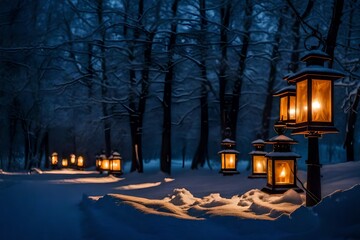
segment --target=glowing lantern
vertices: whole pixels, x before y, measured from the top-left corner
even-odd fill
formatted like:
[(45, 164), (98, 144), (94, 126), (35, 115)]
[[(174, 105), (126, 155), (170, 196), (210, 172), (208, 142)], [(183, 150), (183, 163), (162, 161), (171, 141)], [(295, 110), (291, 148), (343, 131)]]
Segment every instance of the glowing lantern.
[(78, 169), (83, 169), (84, 167), (84, 158), (81, 156), (79, 156), (77, 160), (77, 165)]
[(122, 174), (122, 168), (121, 163), (122, 165), (122, 159), (119, 153), (117, 152), (113, 152), (112, 156), (110, 158), (110, 167), (109, 172), (113, 174)]
[(267, 154), (264, 150), (265, 146), (265, 142), (261, 139), (259, 139), (252, 142), (252, 144), (255, 149), (249, 153), (251, 156), (251, 162), (252, 174), (248, 177), (251, 178), (256, 178), (261, 177), (265, 178), (266, 176), (267, 163), (265, 155)]
[(53, 169), (57, 167), (58, 163), (58, 154), (55, 152), (53, 152), (51, 158), (51, 165)]
[(100, 163), (100, 172), (107, 171), (111, 170), (110, 169), (110, 161), (106, 156), (104, 153), (100, 155), (101, 162)]
[(70, 165), (75, 166), (76, 164), (76, 158), (75, 154), (70, 154)]
[(273, 95), (276, 97), (280, 97), (279, 103), (280, 105), (279, 110), (280, 108), (279, 115), (279, 119), (288, 125), (291, 125), (295, 123), (295, 115), (296, 117), (295, 111), (296, 95), (296, 91), (295, 86), (288, 86), (278, 91)]
[(291, 151), (291, 145), (298, 143), (287, 136), (283, 135), (286, 124), (279, 122), (273, 127), (277, 130), (278, 135), (270, 139), (267, 143), (269, 144), (273, 144), (273, 151), (265, 155), (267, 158), (267, 186), (261, 190), (270, 193), (281, 193), (286, 191), (289, 189), (293, 189), (298, 192), (302, 192), (302, 190), (297, 187), (296, 180), (297, 166), (296, 162), (300, 155)]
[(63, 160), (62, 158), (62, 167), (68, 167), (68, 159), (64, 158)]
[(294, 128), (292, 134), (304, 134), (315, 133), (319, 135), (327, 133), (336, 133), (339, 131), (334, 127), (333, 120), (333, 102), (334, 90), (333, 92), (334, 81), (345, 76), (343, 73), (334, 69), (331, 69), (324, 66), (324, 62), (332, 59), (325, 53), (319, 50), (311, 50), (300, 60), (306, 62), (306, 67), (299, 71), (285, 78), (290, 84), (296, 84), (296, 115)]
[(100, 155), (97, 155), (95, 156), (96, 160), (96, 170), (100, 171), (101, 167), (102, 157), (101, 159)]
[[(221, 168), (220, 173), (223, 173), (223, 175), (227, 175), (238, 174), (237, 167), (237, 157), (239, 153), (238, 151), (234, 149), (236, 142), (227, 138), (225, 138), (221, 143), (223, 150), (219, 151), (218, 154), (220, 155), (221, 159)], [(229, 133), (224, 137), (228, 137), (231, 135), (229, 127), (225, 130)]]

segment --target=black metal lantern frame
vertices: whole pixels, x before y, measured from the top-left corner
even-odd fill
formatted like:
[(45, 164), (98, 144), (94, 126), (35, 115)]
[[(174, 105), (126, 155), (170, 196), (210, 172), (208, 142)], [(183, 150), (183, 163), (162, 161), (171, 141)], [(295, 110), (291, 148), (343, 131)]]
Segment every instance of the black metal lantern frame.
[(292, 189), (298, 192), (302, 192), (302, 189), (298, 188), (296, 183), (297, 181), (297, 158), (302, 157), (296, 153), (291, 151), (291, 145), (296, 144), (296, 141), (284, 135), (286, 125), (280, 121), (274, 125), (274, 129), (278, 135), (268, 140), (266, 143), (273, 145), (273, 151), (265, 155), (267, 159), (267, 185), (262, 190), (269, 193), (282, 193), (290, 189)]
[(228, 175), (239, 174), (237, 170), (237, 166), (238, 156), (239, 152), (238, 151), (234, 149), (235, 143), (235, 141), (228, 139), (230, 138), (225, 138), (221, 143), (223, 150), (219, 151), (218, 154), (220, 155), (221, 159), (221, 168), (220, 172), (224, 175)]
[(109, 173), (116, 175), (121, 175), (123, 173), (122, 170), (122, 160), (121, 155), (117, 152), (113, 152), (112, 156), (109, 159)]
[(258, 139), (254, 141), (253, 140), (252, 144), (255, 149), (248, 154), (251, 155), (251, 175), (247, 176), (250, 178), (265, 178), (267, 174), (267, 158), (264, 156), (268, 153), (264, 151), (265, 147), (265, 143), (263, 139)]
[(292, 127), (292, 126), (295, 122), (296, 110), (295, 112), (296, 106), (296, 90), (295, 86), (288, 86), (284, 88), (277, 91), (273, 96), (275, 97), (279, 97), (279, 120), (280, 120), (285, 123), (288, 127)]
[(58, 154), (55, 152), (53, 152), (51, 156), (51, 162), (50, 162), (52, 169), (54, 169), (58, 168)]
[(319, 50), (311, 50), (300, 60), (306, 62), (306, 67), (299, 71), (285, 78), (290, 84), (296, 84), (296, 118), (294, 128), (292, 134), (305, 134), (303, 135), (313, 134), (320, 135), (330, 133), (337, 133), (338, 131), (334, 126), (333, 102), (334, 92), (334, 81), (345, 76), (343, 73), (334, 69), (331, 69), (324, 66), (325, 62), (332, 59), (327, 54)]

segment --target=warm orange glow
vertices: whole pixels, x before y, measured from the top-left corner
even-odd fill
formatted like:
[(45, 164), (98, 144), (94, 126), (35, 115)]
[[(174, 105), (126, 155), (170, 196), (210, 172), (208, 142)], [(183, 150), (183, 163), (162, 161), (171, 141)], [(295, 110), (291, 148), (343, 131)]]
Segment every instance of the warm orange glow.
[(77, 166), (79, 167), (83, 167), (84, 165), (84, 160), (82, 156), (80, 156), (78, 157)]
[(70, 157), (70, 162), (73, 166), (74, 165), (76, 161), (76, 157), (75, 154), (71, 154)]
[(331, 122), (331, 103), (332, 99), (331, 92), (331, 81), (329, 80), (313, 80), (312, 83), (312, 121), (327, 122)]
[(269, 184), (273, 185), (272, 176), (272, 160), (269, 159), (268, 161), (267, 168), (267, 178), (268, 184)]
[(54, 152), (51, 157), (51, 164), (54, 165), (58, 164), (58, 154), (55, 152)]
[(111, 170), (114, 171), (120, 171), (121, 169), (121, 167), (120, 160), (112, 160), (111, 163)]
[(286, 160), (277, 160), (275, 164), (275, 183), (278, 184), (294, 184), (294, 161)]
[(255, 155), (253, 157), (253, 172), (256, 173), (266, 173), (266, 160), (265, 156), (261, 156)]
[(104, 170), (109, 170), (110, 168), (110, 166), (109, 159), (103, 159), (101, 163), (101, 169)]
[(290, 120), (295, 120), (296, 114), (295, 116), (296, 110), (295, 112), (296, 104), (296, 97), (294, 96), (290, 96), (290, 101), (289, 112), (289, 116)]
[(296, 123), (300, 123), (307, 122), (308, 117), (307, 108), (307, 82), (306, 80), (304, 81), (298, 82), (296, 86), (296, 110)]
[(287, 112), (288, 106), (288, 99), (286, 95), (285, 97), (281, 97), (280, 100), (280, 120), (284, 120), (284, 121), (288, 120), (288, 116)]
[(235, 154), (233, 153), (225, 153), (227, 154), (222, 154), (222, 168), (225, 169), (235, 169), (236, 161)]
[(68, 165), (68, 159), (62, 159), (62, 165), (63, 167), (67, 167)]

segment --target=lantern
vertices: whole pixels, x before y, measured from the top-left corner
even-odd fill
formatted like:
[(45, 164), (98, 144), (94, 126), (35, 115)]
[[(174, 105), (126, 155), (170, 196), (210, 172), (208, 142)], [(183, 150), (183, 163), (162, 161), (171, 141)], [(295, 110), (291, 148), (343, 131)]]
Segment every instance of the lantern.
[(62, 167), (68, 167), (68, 159), (64, 158), (63, 160), (62, 158)]
[(289, 83), (296, 85), (296, 113), (294, 129), (292, 134), (304, 134), (315, 133), (319, 135), (330, 133), (336, 133), (339, 131), (334, 127), (333, 120), (333, 102), (334, 90), (333, 92), (334, 81), (345, 76), (342, 72), (328, 68), (324, 66), (324, 62), (332, 59), (325, 53), (319, 50), (311, 50), (300, 60), (306, 62), (306, 67), (300, 71), (285, 78)]
[(270, 193), (282, 193), (288, 190), (288, 189), (292, 189), (298, 192), (302, 192), (301, 188), (298, 188), (296, 183), (297, 177), (297, 158), (300, 158), (300, 155), (291, 151), (291, 145), (297, 143), (297, 142), (287, 136), (283, 135), (285, 125), (281, 123), (277, 125), (276, 124), (276, 128), (278, 135), (272, 138), (267, 141), (268, 144), (273, 144), (273, 151), (264, 155), (267, 159), (267, 186), (261, 190)]
[(78, 169), (83, 169), (84, 167), (84, 158), (81, 156), (79, 156), (77, 160), (77, 165)]
[(252, 174), (248, 177), (251, 178), (265, 178), (266, 176), (267, 163), (265, 155), (267, 154), (264, 150), (265, 146), (265, 142), (261, 139), (259, 139), (252, 142), (252, 144), (255, 149), (249, 153), (251, 156), (251, 164)]
[(95, 157), (96, 159), (96, 170), (100, 171), (101, 167), (101, 163), (102, 159), (100, 156), (100, 155), (97, 154)]
[(105, 171), (109, 171), (110, 167), (110, 161), (106, 156), (105, 154), (101, 154), (100, 157), (101, 158), (100, 167), (101, 172)]
[(122, 159), (119, 153), (115, 151), (110, 158), (110, 167), (109, 172), (113, 174), (122, 174), (122, 168), (121, 163), (122, 165)]
[(273, 96), (278, 97), (280, 98), (279, 103), (279, 120), (283, 121), (285, 123), (289, 126), (293, 125), (295, 122), (295, 111), (296, 95), (296, 91), (295, 86), (288, 86), (276, 92)]
[(220, 155), (221, 159), (221, 168), (220, 173), (223, 173), (223, 175), (227, 175), (238, 174), (237, 167), (237, 157), (239, 153), (238, 151), (234, 149), (235, 143), (235, 141), (228, 139), (230, 138), (225, 138), (221, 143), (223, 150), (219, 151), (218, 154)]
[(55, 152), (53, 152), (51, 158), (51, 165), (53, 169), (57, 167), (58, 163), (58, 154)]
[(70, 154), (70, 164), (71, 166), (75, 166), (76, 164), (76, 158), (75, 154)]

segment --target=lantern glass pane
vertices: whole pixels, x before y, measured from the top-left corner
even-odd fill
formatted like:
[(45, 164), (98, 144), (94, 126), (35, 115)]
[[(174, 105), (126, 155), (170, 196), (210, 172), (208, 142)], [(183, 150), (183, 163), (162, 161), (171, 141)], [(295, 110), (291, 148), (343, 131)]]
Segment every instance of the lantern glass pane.
[(294, 184), (294, 161), (292, 160), (277, 160), (275, 163), (275, 182), (277, 185), (281, 185)]
[(295, 120), (295, 110), (296, 98), (297, 97), (293, 96), (288, 97), (290, 98), (289, 111), (289, 120)]
[(331, 92), (331, 81), (329, 80), (313, 80), (312, 83), (312, 121), (321, 122), (331, 122), (332, 117), (331, 114), (331, 103), (332, 99)]
[(265, 156), (254, 155), (253, 158), (253, 172), (256, 173), (266, 173), (266, 160)]
[(84, 161), (82, 156), (80, 156), (79, 155), (77, 164), (79, 167), (83, 167), (84, 165)]
[(233, 153), (228, 153), (226, 154), (225, 155), (225, 169), (235, 169), (236, 159), (236, 155)]
[(112, 160), (111, 168), (112, 166), (111, 170), (116, 171), (120, 171), (121, 169), (121, 167), (120, 160)]
[(268, 184), (272, 185), (273, 184), (272, 179), (272, 160), (268, 159), (267, 170), (267, 180)]
[(296, 90), (296, 123), (300, 123), (307, 122), (308, 115), (307, 114), (308, 109), (307, 106), (308, 105), (307, 100), (307, 80), (304, 81), (298, 82), (297, 81)]
[(282, 120), (286, 120), (284, 121), (288, 120), (287, 108), (288, 106), (288, 98), (286, 95), (285, 97), (281, 97), (280, 100), (280, 114), (279, 119)]
[(103, 159), (101, 162), (101, 169), (104, 170), (109, 170), (110, 164), (109, 165), (109, 160), (107, 159)]
[(77, 157), (73, 154), (71, 154), (70, 157), (70, 162), (71, 164), (75, 164), (76, 158)]
[(68, 160), (66, 159), (62, 159), (62, 165), (63, 167), (67, 167), (68, 165)]

